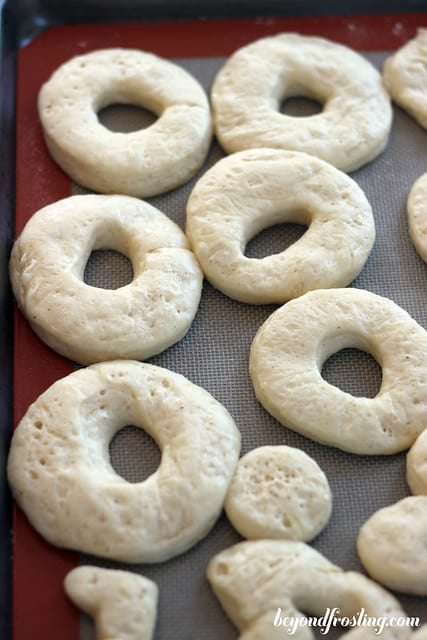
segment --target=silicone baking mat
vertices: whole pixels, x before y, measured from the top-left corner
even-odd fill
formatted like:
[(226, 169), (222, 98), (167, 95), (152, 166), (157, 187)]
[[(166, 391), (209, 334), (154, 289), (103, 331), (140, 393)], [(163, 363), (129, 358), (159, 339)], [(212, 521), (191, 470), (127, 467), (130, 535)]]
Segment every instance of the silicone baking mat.
[[(269, 19), (179, 23), (63, 26), (50, 29), (19, 52), (18, 73), (16, 233), (22, 229), (27, 219), (41, 206), (80, 191), (53, 163), (45, 148), (36, 110), (37, 91), (53, 70), (72, 55), (103, 47), (121, 46), (141, 48), (175, 60), (193, 74), (209, 90), (214, 76), (228, 54), (242, 45), (263, 36), (286, 30), (328, 37), (364, 52), (379, 69), (385, 56), (414, 35), (417, 26), (425, 24), (427, 15), (406, 15), (327, 18)], [(180, 372), (209, 391), (228, 408), (242, 433), (242, 453), (262, 444), (288, 444), (302, 448), (316, 459), (328, 475), (334, 498), (334, 508), (330, 523), (312, 545), (344, 569), (361, 570), (355, 550), (355, 539), (359, 526), (378, 508), (393, 503), (409, 494), (405, 479), (405, 455), (372, 458), (356, 456), (316, 444), (279, 425), (255, 400), (248, 374), (248, 352), (255, 332), (275, 307), (246, 305), (230, 300), (205, 282), (199, 312), (186, 338), (149, 362)], [(353, 285), (390, 297), (427, 328), (425, 300), (427, 288), (426, 267), (415, 252), (408, 237), (405, 206), (409, 186), (427, 169), (427, 133), (397, 107), (389, 143), (382, 156), (366, 167), (352, 174), (372, 203), (377, 229), (377, 241), (367, 264)], [(30, 526), (18, 508), (14, 513), (14, 640), (44, 640), (59, 637), (63, 640), (89, 640), (95, 636), (91, 622), (70, 604), (63, 593), (62, 582), (67, 571), (82, 561), (105, 566), (125, 566), (60, 550), (46, 544)], [(232, 639), (239, 635), (223, 614), (203, 575), (208, 560), (217, 552), (240, 539), (223, 515), (205, 540), (185, 554), (164, 564), (129, 567), (155, 580), (161, 591), (155, 640)], [(15, 425), (33, 400), (55, 380), (73, 370), (74, 364), (53, 353), (36, 338), (19, 312), (15, 312)], [(332, 383), (355, 394), (374, 395), (380, 383), (380, 368), (367, 354), (347, 349), (330, 358), (322, 373)], [(156, 447), (142, 431), (131, 426), (118, 433), (111, 446), (111, 458), (115, 469), (131, 481), (139, 480), (156, 468), (160, 458)], [(95, 252), (87, 265), (86, 280), (95, 286), (117, 286), (130, 277), (128, 261), (112, 252)], [(280, 250), (302, 233), (297, 226), (280, 225), (262, 232), (247, 246), (247, 255), (258, 257)], [(193, 181), (170, 193), (149, 200), (184, 228), (186, 200), (198, 176)], [(427, 621), (427, 599), (399, 596), (407, 613)], [(102, 116), (118, 126), (140, 116), (131, 109), (114, 109)], [(221, 150), (214, 142), (202, 172), (222, 156)], [(288, 104), (300, 114), (307, 104), (298, 100)]]

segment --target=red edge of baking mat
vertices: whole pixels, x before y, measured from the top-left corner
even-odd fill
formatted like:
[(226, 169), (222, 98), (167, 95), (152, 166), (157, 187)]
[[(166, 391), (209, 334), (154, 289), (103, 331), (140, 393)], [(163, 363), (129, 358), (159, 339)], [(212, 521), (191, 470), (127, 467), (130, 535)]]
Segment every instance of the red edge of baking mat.
[[(72, 56), (102, 47), (132, 47), (151, 51), (165, 57), (199, 57), (228, 55), (241, 46), (256, 39), (282, 31), (296, 31), (309, 35), (318, 35), (338, 41), (360, 50), (391, 50), (399, 47), (415, 34), (416, 30), (427, 18), (425, 13), (387, 15), (287, 18), (270, 18), (177, 22), (173, 23), (82, 25), (55, 27), (47, 31), (19, 52), (17, 92), (17, 162), (16, 235), (20, 232), (30, 216), (41, 207), (71, 194), (70, 182), (51, 160), (44, 145), (36, 109), (38, 89), (55, 68)], [(78, 563), (77, 554), (60, 550), (48, 544), (33, 530), (20, 510), (14, 508), (13, 640), (46, 640), (60, 636), (62, 640), (79, 640), (79, 615), (64, 594), (62, 584), (66, 573)], [(52, 352), (35, 336), (22, 316), (15, 311), (14, 402), (14, 421), (16, 426), (31, 403), (53, 382), (73, 370), (73, 364)]]

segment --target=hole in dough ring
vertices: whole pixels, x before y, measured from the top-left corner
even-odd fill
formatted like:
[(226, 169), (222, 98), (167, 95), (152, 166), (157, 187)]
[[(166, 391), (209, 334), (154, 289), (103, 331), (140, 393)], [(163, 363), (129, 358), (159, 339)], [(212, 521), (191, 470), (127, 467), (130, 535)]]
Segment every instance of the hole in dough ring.
[(157, 616), (158, 589), (156, 584), (143, 576), (126, 571), (82, 565), (74, 569), (67, 574), (64, 583), (65, 591), (74, 604), (93, 617), (96, 625), (97, 640), (110, 640), (114, 638), (118, 640), (152, 640)]
[(389, 506), (383, 508), (374, 513), (361, 527), (357, 540), (357, 551), (363, 566), (372, 578), (390, 589), (404, 593), (427, 596), (427, 556), (425, 552), (425, 542), (427, 535), (427, 496), (409, 496)]
[[(196, 183), (188, 201), (186, 231), (205, 275), (212, 285), (233, 299), (252, 304), (282, 303), (313, 289), (346, 286), (359, 274), (369, 255), (375, 239), (375, 228), (371, 207), (363, 192), (351, 178), (318, 158), (301, 153), (270, 149), (255, 149), (234, 154), (221, 160)], [(284, 251), (259, 259), (249, 258), (244, 255), (245, 246), (260, 230), (281, 222), (295, 222), (308, 225), (308, 229), (300, 239)]]
[[(202, 87), (191, 75), (178, 65), (146, 52), (129, 49), (103, 49), (72, 58), (56, 70), (39, 91), (38, 109), (47, 146), (54, 159), (68, 175), (80, 185), (102, 193), (120, 193), (141, 197), (152, 196), (172, 189), (186, 182), (201, 166), (207, 154), (212, 136), (210, 109), (207, 97)], [(97, 113), (105, 107), (114, 103), (129, 104), (144, 107), (159, 116), (154, 124), (144, 129), (128, 133), (112, 132), (99, 122)]]
[(318, 535), (328, 522), (332, 509), (332, 497), (327, 478), (317, 463), (302, 450), (284, 445), (282, 446), (264, 446), (253, 449), (240, 459), (225, 501), (225, 510), (228, 518), (236, 530), (246, 539), (287, 539), (308, 542)]
[[(81, 369), (56, 382), (32, 404), (14, 433), (8, 460), (8, 476), (13, 495), (37, 531), (52, 544), (124, 562), (143, 563), (161, 562), (184, 552), (206, 535), (220, 515), (227, 490), (237, 464), (240, 450), (240, 434), (227, 410), (207, 392), (180, 375), (153, 365), (128, 361), (113, 361)], [(162, 451), (161, 463), (156, 471), (143, 482), (129, 483), (112, 469), (107, 447), (115, 433), (127, 423), (145, 429)]]
[(427, 81), (427, 74), (425, 64), (427, 52), (427, 29), (419, 28), (415, 37), (411, 39), (391, 56), (385, 60), (383, 68), (383, 77), (384, 83), (394, 102), (409, 113), (422, 127), (427, 128), (427, 103), (425, 93), (425, 88)]
[[(274, 312), (259, 329), (252, 344), (250, 356), (250, 373), (257, 398), (268, 412), (284, 425), (316, 441), (358, 454), (391, 454), (409, 448), (427, 424), (427, 332), (405, 311), (390, 300), (367, 291), (350, 288), (313, 291), (289, 302)], [(375, 398), (355, 397), (326, 382), (321, 375), (322, 365), (330, 356), (344, 348), (356, 348), (370, 353), (382, 368), (382, 384)]]
[[(14, 294), (19, 306), (38, 336), (57, 352), (81, 364), (118, 358), (142, 360), (162, 351), (180, 340), (187, 332), (197, 311), (201, 293), (203, 275), (181, 229), (165, 215), (144, 201), (126, 196), (82, 195), (63, 199), (40, 210), (30, 218), (13, 248), (10, 263), (10, 275)], [(134, 275), (132, 282), (118, 289), (108, 290), (90, 286), (83, 281), (85, 267), (92, 250), (113, 249), (127, 256), (132, 263)]]
[[(286, 33), (258, 40), (236, 51), (227, 61), (217, 75), (212, 88), (212, 102), (215, 131), (220, 143), (227, 152), (234, 152), (249, 148), (265, 147), (286, 149), (305, 152), (323, 159), (344, 171), (352, 171), (376, 158), (386, 146), (392, 120), (390, 99), (382, 84), (381, 74), (363, 57), (345, 46), (324, 39), (291, 33)], [(322, 112), (305, 118), (290, 117), (279, 112), (281, 100), (295, 96), (313, 98), (325, 105)]]
[(407, 201), (407, 209), (409, 233), (413, 244), (417, 252), (424, 262), (427, 262), (427, 207), (426, 203), (427, 193), (427, 172), (416, 180), (410, 190)]
[[(215, 594), (234, 625), (241, 631), (240, 640), (259, 640), (292, 637), (302, 640), (307, 640), (315, 636), (307, 632), (307, 619), (303, 620), (300, 627), (295, 623), (302, 619), (301, 612), (324, 618), (326, 611), (333, 611), (340, 618), (357, 616), (362, 611), (368, 617), (383, 618), (386, 623), (381, 637), (393, 640), (409, 638), (410, 632), (408, 628), (392, 627), (391, 621), (395, 616), (400, 617), (405, 615), (396, 599), (384, 589), (363, 575), (353, 571), (345, 572), (311, 547), (301, 542), (272, 540), (259, 540), (239, 543), (217, 554), (208, 564), (207, 577)], [(362, 626), (341, 637), (374, 639), (377, 635), (373, 629)], [(289, 629), (285, 619), (291, 620)], [(271, 628), (268, 632), (268, 619)]]

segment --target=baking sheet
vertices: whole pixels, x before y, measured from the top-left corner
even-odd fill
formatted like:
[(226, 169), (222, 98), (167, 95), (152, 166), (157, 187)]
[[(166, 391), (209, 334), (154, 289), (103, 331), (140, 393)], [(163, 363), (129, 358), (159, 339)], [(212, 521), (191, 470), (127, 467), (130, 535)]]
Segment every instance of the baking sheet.
[[(374, 511), (407, 495), (404, 454), (382, 458), (355, 456), (316, 444), (280, 426), (255, 400), (248, 374), (248, 352), (255, 332), (275, 307), (245, 305), (228, 299), (205, 282), (199, 311), (187, 336), (179, 343), (149, 361), (183, 374), (209, 391), (229, 409), (242, 433), (242, 453), (262, 444), (287, 444), (300, 447), (315, 458), (327, 474), (334, 496), (333, 516), (328, 526), (312, 544), (343, 569), (361, 569), (355, 550), (355, 537), (359, 527)], [(414, 180), (427, 169), (427, 133), (397, 107), (389, 144), (382, 157), (351, 175), (364, 190), (373, 207), (377, 230), (377, 241), (366, 266), (353, 285), (390, 297), (427, 328), (427, 320), (424, 302), (427, 285), (426, 266), (415, 253), (408, 236), (405, 207), (407, 193)], [(237, 636), (212, 594), (204, 577), (206, 563), (213, 554), (240, 539), (223, 516), (206, 539), (184, 555), (161, 565), (130, 567), (157, 581), (160, 589), (160, 601), (155, 640), (192, 639), (198, 638), (231, 640)], [(80, 557), (48, 547), (29, 529), (24, 517), (15, 511), (15, 568), (15, 640), (39, 639), (46, 636), (41, 618), (46, 607), (55, 606), (61, 611), (61, 637), (76, 640), (76, 612), (66, 601), (61, 588), (61, 576), (77, 562), (93, 562), (102, 566), (126, 566), (87, 557)], [(53, 61), (32, 60), (28, 54), (21, 57), (18, 130), (18, 228), (36, 207), (77, 191), (45, 155), (32, 103), (40, 77), (48, 74)], [(16, 314), (16, 422), (34, 397), (52, 381), (72, 369), (72, 365), (52, 353), (34, 337), (23, 319)], [(329, 360), (322, 371), (328, 380), (358, 395), (373, 395), (380, 382), (379, 368), (367, 355), (347, 349)], [(157, 449), (141, 431), (130, 427), (117, 436), (111, 448), (112, 461), (118, 471), (132, 482), (151, 471), (159, 461)], [(111, 254), (92, 256), (85, 278), (91, 283), (106, 286), (118, 277), (126, 277), (127, 263)], [(301, 232), (296, 226), (280, 225), (262, 233), (249, 244), (248, 253), (255, 257), (278, 251)], [(149, 200), (183, 227), (185, 223), (185, 202), (197, 177), (181, 188)], [(37, 594), (37, 607), (24, 602), (23, 593), (33, 585), (29, 563), (29, 554), (38, 554), (40, 566), (48, 557), (54, 576), (44, 583), (49, 592)], [(224, 56), (173, 58), (192, 73), (208, 90)], [(400, 600), (407, 613), (427, 621), (427, 599), (401, 596)], [(71, 45), (85, 49), (93, 45), (79, 28), (69, 32), (61, 54), (65, 57)], [(82, 640), (94, 637), (91, 624), (83, 615), (79, 623)], [(214, 143), (203, 171), (223, 154)], [(37, 185), (24, 185), (28, 164), (36, 173)], [(369, 57), (379, 68), (386, 53), (368, 53)], [(353, 32), (361, 33), (361, 21), (348, 21), (355, 29), (347, 29), (346, 38)], [(113, 120), (128, 119), (129, 114), (117, 111), (110, 114)], [(24, 136), (37, 145), (33, 148), (25, 145), (29, 158), (23, 156)], [(407, 27), (397, 19), (393, 27), (401, 33)], [(31, 88), (22, 89), (34, 72)], [(120, 30), (114, 32), (112, 39), (117, 44)], [(301, 103), (292, 105), (294, 109), (305, 108)], [(22, 382), (25, 375), (28, 384), (24, 389)]]

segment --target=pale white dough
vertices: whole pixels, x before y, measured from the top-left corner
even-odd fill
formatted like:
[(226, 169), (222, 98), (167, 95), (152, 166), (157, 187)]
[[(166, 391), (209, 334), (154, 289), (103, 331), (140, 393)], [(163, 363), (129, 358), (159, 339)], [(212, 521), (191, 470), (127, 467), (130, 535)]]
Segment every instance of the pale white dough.
[[(17, 303), (39, 337), (57, 352), (81, 364), (120, 358), (142, 360), (162, 351), (179, 341), (188, 331), (197, 311), (201, 294), (203, 275), (182, 230), (164, 214), (144, 201), (126, 196), (81, 195), (67, 198), (46, 206), (32, 216), (14, 245), (10, 261), (10, 278)], [(132, 264), (134, 275), (132, 282), (115, 290), (93, 287), (84, 282), (84, 271), (91, 252), (98, 249), (113, 249), (127, 256)]]
[(424, 430), (418, 437), (407, 454), (406, 465), (406, 474), (407, 482), (413, 495), (427, 495), (427, 430)]
[(407, 202), (407, 209), (409, 232), (412, 242), (416, 250), (422, 259), (427, 263), (427, 172), (416, 180), (409, 192)]
[[(153, 365), (129, 361), (113, 361), (94, 365), (74, 372), (55, 383), (30, 406), (14, 433), (8, 460), (8, 476), (13, 495), (35, 529), (52, 544), (124, 562), (161, 562), (186, 551), (209, 532), (222, 510), (227, 490), (237, 465), (240, 448), (240, 434), (227, 410), (207, 392), (181, 375)], [(116, 432), (126, 425), (134, 425), (144, 429), (155, 441), (162, 452), (161, 463), (157, 470), (142, 482), (130, 483), (115, 472), (110, 463), (109, 444)]]
[[(427, 332), (404, 310), (392, 301), (368, 291), (351, 288), (313, 291), (289, 302), (275, 311), (259, 329), (252, 344), (250, 355), (250, 373), (257, 398), (267, 411), (285, 426), (319, 442), (358, 454), (391, 454), (409, 448), (427, 425)], [(322, 366), (329, 357), (344, 348), (355, 348), (370, 353), (382, 368), (382, 383), (375, 398), (356, 397), (327, 382), (321, 375)]]
[(367, 572), (377, 581), (390, 589), (406, 593), (427, 596), (427, 496), (409, 496), (390, 506), (382, 508), (372, 515), (361, 527), (357, 540), (357, 550), (362, 563)]
[(408, 112), (422, 127), (427, 128), (427, 29), (419, 28), (415, 37), (409, 41), (385, 61), (383, 68), (383, 77), (385, 85), (395, 103)]
[(317, 463), (301, 449), (283, 446), (265, 446), (254, 449), (241, 458), (227, 494), (225, 505), (225, 511), (234, 528), (246, 539), (289, 539), (307, 542), (316, 537), (326, 525), (330, 517), (332, 508), (332, 497), (327, 478)]
[(94, 618), (96, 628), (97, 640), (152, 640), (157, 616), (158, 589), (155, 583), (140, 575), (126, 571), (82, 565), (69, 572), (64, 581), (64, 587), (67, 594), (75, 605)]
[[(203, 163), (208, 151), (212, 135), (211, 115), (208, 99), (202, 87), (191, 75), (178, 65), (150, 53), (138, 50), (114, 48), (98, 50), (74, 57), (59, 67), (41, 88), (38, 100), (38, 109), (47, 146), (54, 159), (69, 176), (79, 184), (95, 191), (108, 194), (120, 193), (140, 197), (148, 197), (173, 189), (190, 179)], [(105, 107), (114, 104), (130, 104), (146, 108), (158, 116), (158, 120), (147, 128), (127, 133), (110, 131), (100, 123), (96, 114)]]
[[(376, 158), (386, 146), (392, 121), (390, 99), (382, 84), (381, 75), (369, 61), (354, 51), (340, 44), (320, 38), (300, 35), (295, 33), (285, 33), (258, 40), (236, 51), (227, 61), (217, 75), (212, 88), (212, 102), (215, 131), (221, 145), (228, 153), (250, 148), (269, 147), (301, 151), (320, 157), (343, 171), (352, 171)], [(321, 113), (306, 117), (291, 117), (279, 112), (281, 100), (295, 96), (314, 98), (324, 105)]]
[[(207, 278), (211, 284), (233, 299), (252, 304), (282, 303), (313, 289), (346, 286), (360, 273), (371, 251), (375, 238), (375, 227), (371, 207), (363, 192), (351, 178), (320, 159), (300, 153), (274, 149), (255, 149), (234, 154), (221, 160), (203, 175), (196, 184), (188, 200), (186, 230), (195, 253)], [(299, 240), (281, 252), (258, 259), (249, 258), (244, 255), (246, 245), (258, 232), (270, 226), (287, 222), (306, 224), (309, 228)]]
[[(283, 618), (301, 618), (301, 612), (313, 616), (324, 616), (327, 609), (339, 608), (338, 617), (353, 617), (363, 610), (367, 617), (383, 618), (387, 621), (405, 615), (396, 599), (384, 589), (361, 574), (352, 571), (346, 572), (330, 562), (313, 548), (301, 542), (270, 540), (258, 540), (239, 543), (217, 554), (210, 562), (207, 569), (208, 580), (228, 616), (241, 633), (240, 640), (269, 640), (275, 638), (295, 637), (299, 640), (309, 640), (314, 636), (308, 627), (299, 627), (294, 635), (290, 635), (286, 626), (281, 626), (281, 636), (273, 624), (279, 610)], [(389, 640), (403, 640), (410, 637), (411, 631), (409, 627), (385, 626), (380, 637)], [(350, 638), (361, 640), (379, 638), (373, 626), (359, 626), (348, 630)]]

